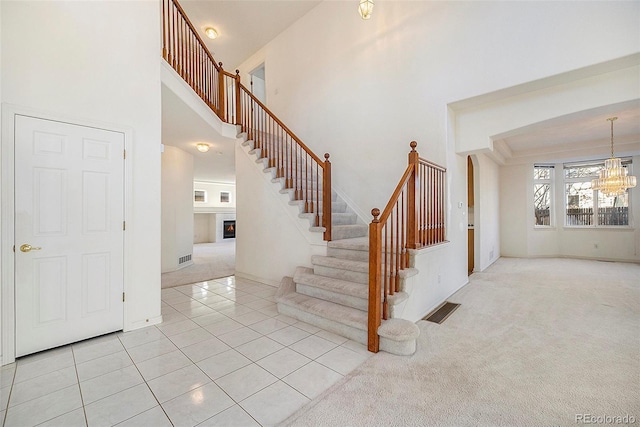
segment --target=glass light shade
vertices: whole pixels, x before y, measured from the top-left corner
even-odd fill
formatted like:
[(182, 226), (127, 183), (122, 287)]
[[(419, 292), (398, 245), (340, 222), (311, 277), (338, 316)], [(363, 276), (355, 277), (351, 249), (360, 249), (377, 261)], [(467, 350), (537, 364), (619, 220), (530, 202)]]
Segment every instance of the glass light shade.
[(373, 9), (374, 4), (373, 0), (360, 0), (358, 8), (359, 13), (363, 20), (367, 20), (370, 19)]
[(215, 39), (218, 37), (218, 33), (214, 28), (210, 27), (209, 27), (205, 29), (205, 33), (207, 37), (211, 39)]
[(203, 143), (199, 143), (195, 146), (198, 150), (199, 151), (205, 153), (203, 152), (208, 152), (210, 148), (209, 144)]
[(605, 168), (599, 171), (599, 178), (592, 180), (592, 185), (593, 189), (597, 190), (610, 197), (617, 196), (624, 194), (628, 188), (632, 188), (637, 185), (636, 176), (628, 176), (628, 171), (626, 167), (622, 167), (620, 158), (610, 158), (605, 161)]

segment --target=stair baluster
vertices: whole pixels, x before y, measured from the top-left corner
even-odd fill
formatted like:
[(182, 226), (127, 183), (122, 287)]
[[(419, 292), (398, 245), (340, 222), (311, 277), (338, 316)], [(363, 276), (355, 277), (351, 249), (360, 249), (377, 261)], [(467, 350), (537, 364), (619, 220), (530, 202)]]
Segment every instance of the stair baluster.
[[(304, 201), (304, 212), (316, 214), (316, 226), (325, 227), (324, 240), (331, 240), (331, 168), (326, 155), (324, 161), (317, 156), (294, 134), (261, 102), (242, 84), (238, 70), (233, 74), (224, 70), (222, 62), (216, 63), (213, 57), (177, 0), (162, 0), (162, 56), (213, 111), (223, 121), (241, 126), (242, 131), (254, 142), (254, 149), (260, 149), (260, 158), (265, 158), (267, 168), (275, 168), (275, 177), (284, 178), (285, 188), (294, 188), (294, 199)], [(320, 214), (320, 179), (322, 179), (323, 210)]]
[(444, 205), (446, 169), (419, 157), (416, 150), (417, 142), (411, 141), (411, 151), (408, 156), (408, 166), (383, 212), (376, 208), (372, 210), (373, 219), (369, 227), (370, 250), (369, 267), (368, 350), (376, 353), (379, 349), (378, 329), (382, 321), (389, 319), (389, 298), (399, 291), (403, 271), (409, 267), (409, 249), (417, 249), (445, 242)]

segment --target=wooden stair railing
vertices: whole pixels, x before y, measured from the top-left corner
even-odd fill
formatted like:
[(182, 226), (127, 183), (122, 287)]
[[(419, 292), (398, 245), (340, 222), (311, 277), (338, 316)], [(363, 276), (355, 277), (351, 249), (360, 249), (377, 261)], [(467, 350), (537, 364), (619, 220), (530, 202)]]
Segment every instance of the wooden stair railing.
[(409, 266), (409, 249), (417, 249), (445, 242), (445, 191), (446, 169), (419, 157), (416, 141), (412, 141), (410, 145), (412, 149), (408, 156), (408, 166), (383, 212), (376, 208), (372, 210), (373, 219), (369, 227), (369, 295), (368, 318), (368, 351), (379, 352), (379, 336), (377, 332), (383, 320), (389, 319), (388, 297), (400, 290), (400, 272)]
[(216, 63), (213, 57), (177, 0), (162, 0), (163, 57), (222, 121), (241, 126), (249, 139), (254, 140), (254, 149), (260, 149), (261, 157), (267, 159), (268, 167), (275, 168), (276, 177), (284, 179), (285, 188), (292, 189), (295, 200), (303, 201), (304, 213), (315, 213), (315, 226), (324, 228), (324, 240), (331, 241), (331, 165), (328, 152), (322, 160), (316, 155), (241, 83), (238, 69), (234, 75), (224, 70), (222, 62)]
[(293, 190), (294, 199), (304, 201), (304, 213), (315, 213), (315, 226), (325, 228), (324, 235), (324, 240), (331, 241), (331, 165), (328, 152), (324, 156), (324, 161), (317, 156), (285, 125), (260, 101), (243, 85), (239, 83), (241, 110), (238, 114), (242, 131), (247, 133), (248, 139), (254, 140), (254, 148), (262, 150), (260, 156), (268, 159), (268, 168), (275, 168), (275, 177), (284, 179), (285, 188)]

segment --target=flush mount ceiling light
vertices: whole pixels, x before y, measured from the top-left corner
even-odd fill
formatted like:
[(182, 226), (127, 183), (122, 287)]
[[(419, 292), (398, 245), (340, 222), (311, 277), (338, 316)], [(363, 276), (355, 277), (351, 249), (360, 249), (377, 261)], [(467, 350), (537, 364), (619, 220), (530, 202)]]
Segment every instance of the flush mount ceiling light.
[(359, 2), (358, 11), (360, 15), (363, 20), (367, 20), (370, 19), (373, 9), (374, 4), (373, 0), (360, 0)]
[(210, 145), (205, 143), (198, 143), (196, 146), (197, 150), (204, 153), (209, 151), (210, 147)]
[(204, 32), (207, 37), (211, 39), (216, 39), (218, 36), (218, 32), (212, 27), (207, 27)]
[(592, 180), (592, 185), (593, 189), (597, 190), (610, 197), (619, 196), (625, 193), (628, 188), (632, 188), (636, 186), (636, 176), (627, 176), (628, 172), (627, 168), (622, 166), (620, 158), (614, 158), (613, 139), (613, 123), (618, 117), (607, 118), (611, 123), (611, 158), (605, 161), (605, 168), (599, 171), (599, 178)]

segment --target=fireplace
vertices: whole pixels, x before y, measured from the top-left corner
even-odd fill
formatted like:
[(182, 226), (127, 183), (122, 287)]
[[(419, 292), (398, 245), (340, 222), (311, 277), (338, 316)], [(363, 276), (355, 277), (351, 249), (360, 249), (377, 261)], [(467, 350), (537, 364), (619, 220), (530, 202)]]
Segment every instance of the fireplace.
[(223, 223), (223, 239), (234, 238), (235, 238), (236, 222), (235, 220), (224, 220)]

